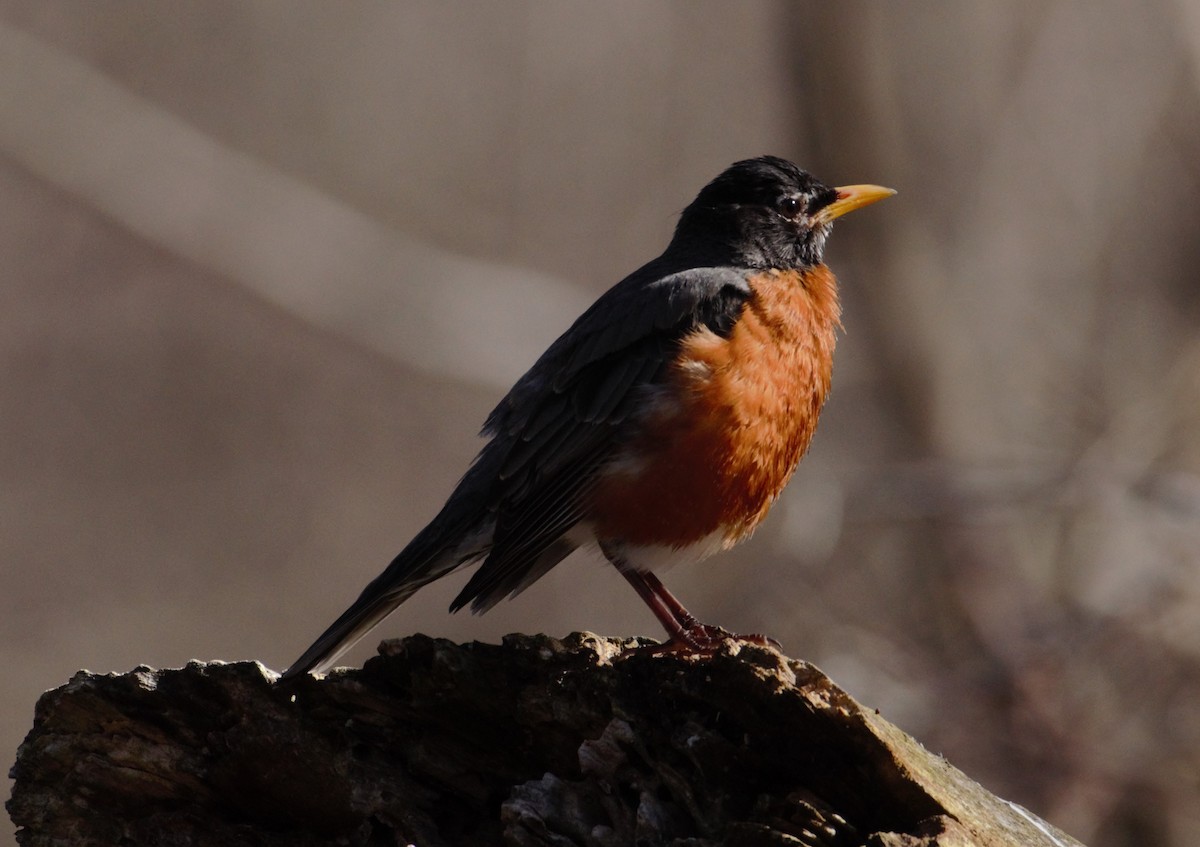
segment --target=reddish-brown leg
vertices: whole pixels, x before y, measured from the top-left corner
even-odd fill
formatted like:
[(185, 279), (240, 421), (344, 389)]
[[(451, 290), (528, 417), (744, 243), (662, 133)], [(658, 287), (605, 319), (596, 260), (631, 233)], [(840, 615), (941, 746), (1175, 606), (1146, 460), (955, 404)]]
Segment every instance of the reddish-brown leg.
[(617, 565), (618, 569), (652, 611), (667, 631), (669, 638), (666, 643), (642, 650), (651, 653), (666, 653), (670, 652), (707, 654), (715, 652), (723, 642), (731, 639), (781, 649), (778, 642), (766, 636), (757, 634), (741, 635), (731, 633), (719, 627), (701, 623), (671, 594), (659, 579), (651, 573), (645, 573)]

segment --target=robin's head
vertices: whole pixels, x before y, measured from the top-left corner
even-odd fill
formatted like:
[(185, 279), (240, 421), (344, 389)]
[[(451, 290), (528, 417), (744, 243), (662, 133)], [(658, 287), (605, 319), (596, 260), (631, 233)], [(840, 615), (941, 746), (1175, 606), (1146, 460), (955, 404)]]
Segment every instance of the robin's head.
[(787, 160), (769, 156), (736, 162), (708, 184), (682, 214), (669, 250), (682, 250), (715, 263), (730, 263), (753, 268), (799, 268), (821, 263), (825, 240), (836, 217), (894, 194), (894, 190), (872, 185), (829, 187)]

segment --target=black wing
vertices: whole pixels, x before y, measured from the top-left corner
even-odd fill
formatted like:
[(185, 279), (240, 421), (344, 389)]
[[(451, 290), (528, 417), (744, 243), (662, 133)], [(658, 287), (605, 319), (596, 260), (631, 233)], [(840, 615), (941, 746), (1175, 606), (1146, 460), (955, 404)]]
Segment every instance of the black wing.
[(582, 494), (598, 468), (615, 447), (618, 430), (634, 411), (639, 390), (660, 380), (682, 336), (702, 325), (724, 334), (731, 328), (751, 292), (744, 273), (731, 269), (705, 268), (673, 272), (657, 259), (609, 290), (560, 337), (519, 381), (486, 420), (484, 434), (491, 437), (440, 512), (287, 671), (282, 680), (294, 680), (311, 670), (325, 670), (348, 648), (421, 587), (484, 555), (488, 557), (451, 606), (452, 611), (470, 603), (474, 611), (484, 611), (500, 599), (527, 587), (575, 548), (562, 534), (581, 519)]
[(745, 272), (730, 268), (698, 268), (660, 276), (661, 266), (653, 262), (609, 290), (556, 341), (489, 415), (483, 433), (493, 438), (476, 461), (497, 468), (492, 496), (496, 530), (488, 557), (452, 604), (453, 611), (470, 603), (475, 612), (485, 611), (505, 596), (519, 592), (575, 548), (561, 536), (582, 519), (583, 495), (598, 469), (618, 444), (622, 426), (635, 411), (646, 388), (661, 381), (682, 337), (702, 325), (725, 335), (735, 322), (751, 292)]

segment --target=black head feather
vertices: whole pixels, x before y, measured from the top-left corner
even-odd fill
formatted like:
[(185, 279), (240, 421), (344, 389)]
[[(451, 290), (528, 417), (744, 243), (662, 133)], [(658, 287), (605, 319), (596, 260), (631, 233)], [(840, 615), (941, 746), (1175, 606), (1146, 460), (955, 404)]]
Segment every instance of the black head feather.
[(683, 251), (713, 264), (726, 264), (754, 268), (800, 268), (820, 264), (830, 224), (814, 220), (813, 214), (837, 200), (837, 192), (791, 162), (777, 157), (764, 156), (734, 163), (705, 187), (681, 215), (668, 253)]

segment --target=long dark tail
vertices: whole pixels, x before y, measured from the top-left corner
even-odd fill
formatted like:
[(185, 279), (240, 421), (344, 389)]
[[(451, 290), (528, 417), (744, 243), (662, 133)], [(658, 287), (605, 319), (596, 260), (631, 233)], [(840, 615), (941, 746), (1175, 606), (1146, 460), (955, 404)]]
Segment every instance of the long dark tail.
[(329, 669), (339, 657), (352, 647), (401, 603), (417, 589), (413, 589), (396, 597), (366, 591), (293, 663), (281, 677), (280, 682), (286, 682), (310, 672), (320, 673)]
[(491, 528), (469, 520), (447, 520), (452, 507), (449, 503), (443, 513), (413, 539), (379, 576), (366, 586), (358, 598), (282, 675), (280, 682), (286, 682), (311, 672), (319, 673), (329, 669), (339, 657), (354, 645), (391, 612), (423, 586), (486, 554), (491, 544)]

